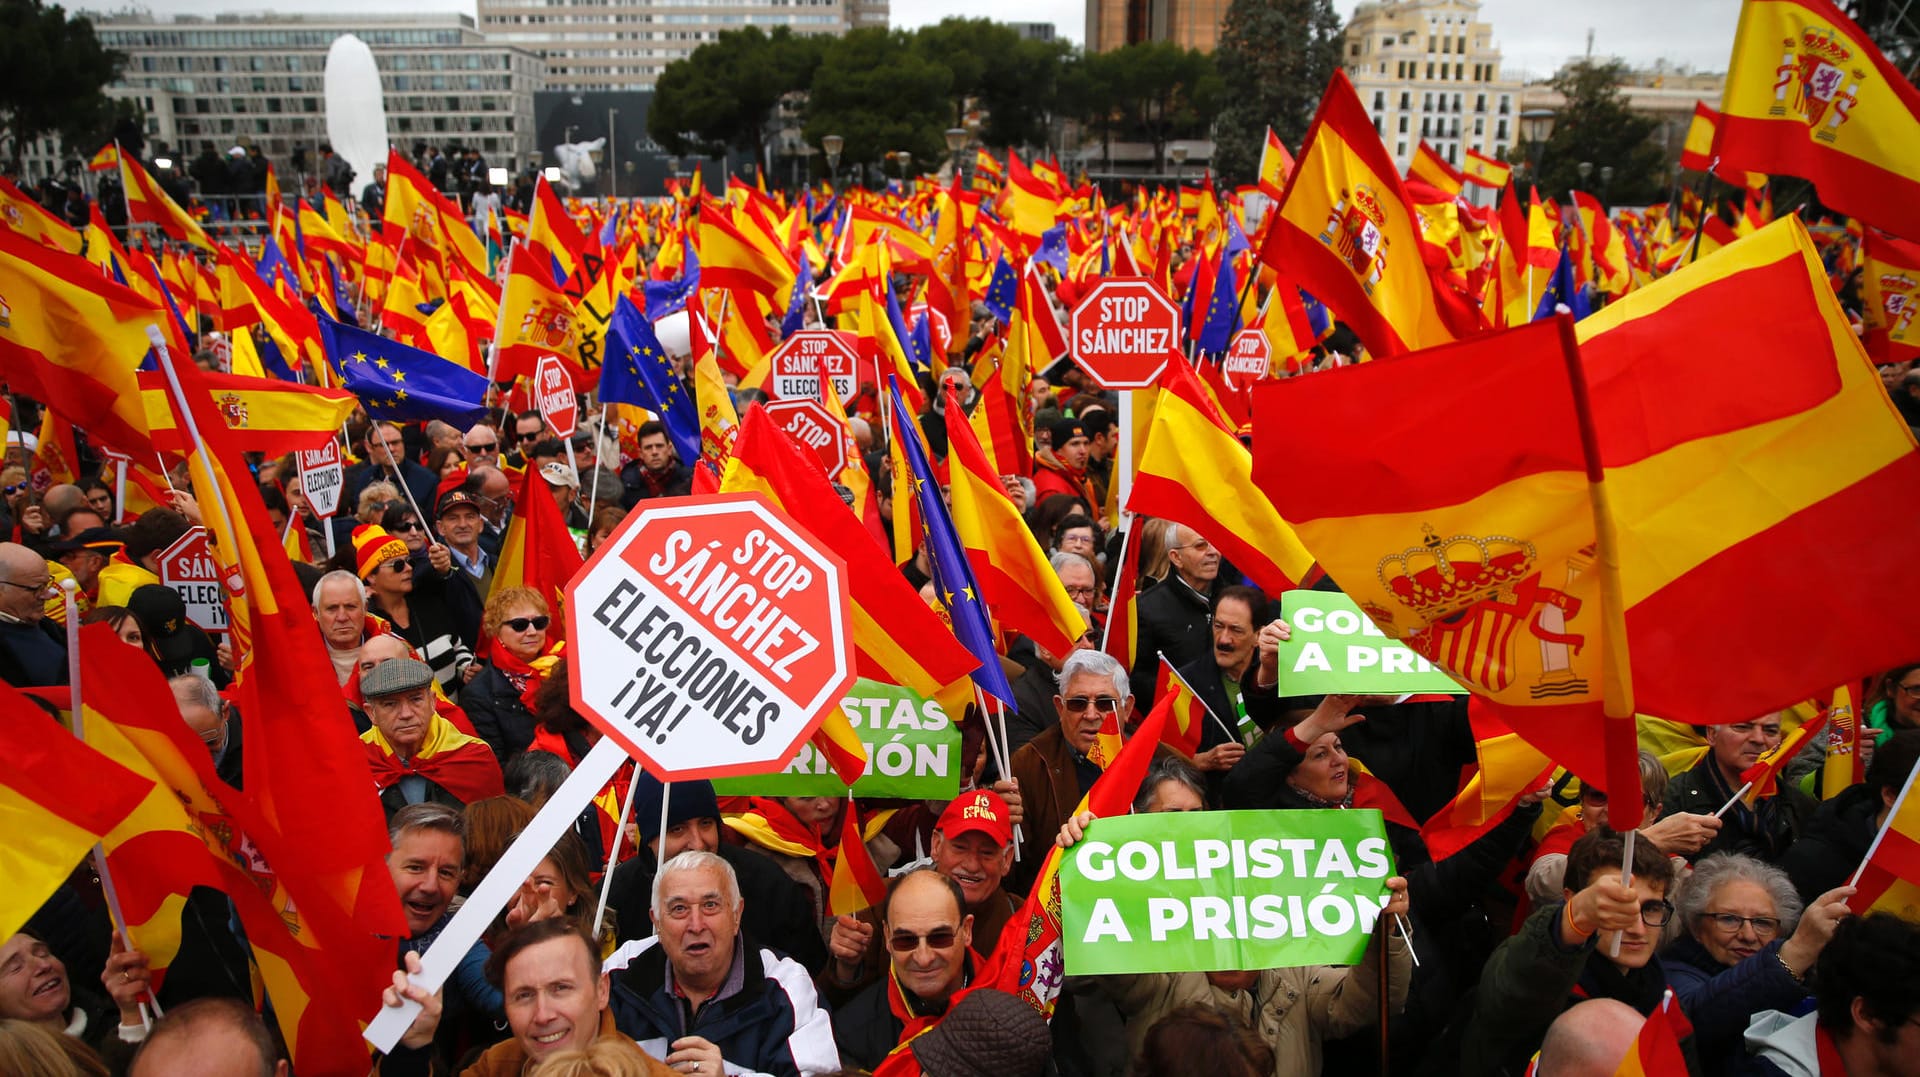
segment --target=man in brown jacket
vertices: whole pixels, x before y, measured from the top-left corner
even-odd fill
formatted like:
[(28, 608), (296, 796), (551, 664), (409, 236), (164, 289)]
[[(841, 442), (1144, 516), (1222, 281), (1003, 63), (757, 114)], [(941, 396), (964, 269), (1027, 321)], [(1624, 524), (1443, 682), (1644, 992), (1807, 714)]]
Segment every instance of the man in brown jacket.
[(1064, 660), (1058, 675), (1059, 692), (1053, 700), (1059, 723), (1041, 732), (1014, 754), (1010, 764), (1023, 804), (1023, 819), (1019, 827), (1023, 852), (1012, 873), (1008, 888), (1021, 894), (1027, 893), (1042, 863), (1046, 849), (1102, 770), (1087, 757), (1101, 725), (1111, 715), (1116, 715), (1119, 727), (1125, 728), (1133, 713), (1134, 700), (1127, 671), (1116, 659), (1098, 650), (1075, 650)]

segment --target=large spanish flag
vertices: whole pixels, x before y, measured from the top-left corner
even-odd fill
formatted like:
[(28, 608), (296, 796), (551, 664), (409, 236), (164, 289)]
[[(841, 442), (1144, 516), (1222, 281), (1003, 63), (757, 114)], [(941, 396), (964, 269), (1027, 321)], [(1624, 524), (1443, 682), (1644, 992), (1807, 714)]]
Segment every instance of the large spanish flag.
[[(1908, 509), (1920, 475), (1920, 455), (1853, 336), (1803, 226), (1789, 217), (1613, 304), (1578, 324), (1580, 378), (1569, 384), (1565, 360), (1537, 336), (1518, 331), (1392, 364), (1372, 364), (1256, 391), (1260, 480), (1331, 574), (1381, 625), (1498, 705), (1507, 725), (1584, 778), (1607, 787), (1595, 756), (1603, 637), (1631, 641), (1631, 694), (1643, 714), (1706, 725), (1777, 711), (1920, 653), (1920, 624), (1887, 607), (1882, 597), (1920, 542), (1920, 519)], [(1755, 388), (1732, 396), (1711, 391), (1723, 354), (1743, 355)], [(1612, 548), (1618, 564), (1618, 602), (1601, 602), (1596, 558)], [(1605, 515), (1586, 511), (1584, 460), (1604, 471)], [(1703, 697), (1699, 670), (1736, 667), (1742, 674)], [(1760, 623), (1822, 625), (1817, 633), (1745, 631)], [(1454, 417), (1440, 449), (1422, 414)], [(1362, 439), (1351, 437), (1355, 411), (1379, 416)], [(1582, 453), (1577, 395), (1590, 423), (1593, 443)], [(1608, 747), (1621, 788), (1638, 781)], [(1311, 446), (1313, 468), (1293, 466)]]
[(86, 259), (40, 245), (21, 233), (0, 228), (0, 293), (6, 308), (0, 315), (0, 372), (12, 390), (44, 403), (100, 442), (144, 459), (152, 452), (136, 371), (151, 344), (147, 333), (166, 316), (156, 304), (108, 278)]
[(160, 187), (156, 179), (139, 162), (131, 160), (123, 154), (120, 158), (119, 168), (129, 222), (156, 224), (173, 240), (190, 243), (212, 253), (215, 246), (202, 227)]
[(1335, 71), (1259, 256), (1262, 261), (1296, 280), (1354, 329), (1373, 357), (1384, 357), (1446, 342), (1479, 329), (1472, 317), (1441, 297), (1424, 262), (1418, 220), (1394, 165), (1345, 73)]
[(389, 245), (397, 246), (402, 236), (409, 235), (432, 251), (436, 266), (446, 272), (456, 265), (471, 275), (485, 278), (488, 263), (485, 245), (454, 203), (438, 190), (395, 149), (390, 149), (382, 225)]
[(950, 394), (945, 413), (949, 442), (950, 505), (955, 528), (995, 621), (1005, 630), (1020, 632), (1053, 654), (1065, 656), (1089, 629), (1017, 508), (1012, 504), (980, 445), (957, 397)]
[(784, 253), (756, 241), (745, 229), (728, 219), (724, 206), (709, 204), (701, 214), (698, 225), (698, 251), (701, 262), (701, 284), (703, 288), (719, 288), (756, 293), (784, 303), (793, 289), (797, 267)]
[[(1127, 507), (1134, 512), (1173, 520), (1205, 536), (1222, 554), (1270, 595), (1294, 588), (1312, 567), (1314, 558), (1252, 477), (1252, 457), (1213, 407), (1193, 370), (1183, 362), (1171, 362), (1162, 376), (1145, 445), (1140, 455)], [(1298, 456), (1302, 468), (1313, 468), (1314, 453)]]
[[(237, 449), (276, 457), (289, 452), (317, 448), (335, 437), (359, 402), (346, 390), (316, 388), (263, 377), (202, 373), (213, 408), (229, 429)], [(155, 448), (163, 452), (186, 452), (193, 446), (176, 421), (163, 372), (149, 371), (138, 374), (142, 401)]]
[(531, 377), (542, 355), (556, 355), (566, 362), (578, 390), (593, 384), (579, 362), (579, 327), (573, 303), (553, 279), (550, 260), (537, 255), (523, 243), (508, 254), (508, 268), (493, 339), (490, 379), (504, 383), (523, 375)]
[(1796, 175), (1814, 181), (1823, 204), (1910, 239), (1920, 239), (1920, 92), (1882, 55), (1866, 34), (1827, 0), (1745, 0), (1729, 65), (1714, 146), (1723, 174), (1738, 170)]
[(0, 850), (0, 873), (9, 883), (0, 893), (0, 936), (10, 937), (40, 908), (101, 838), (115, 829), (153, 790), (153, 784), (70, 735), (54, 718), (12, 687), (0, 686), (0, 827), (9, 837)]
[(1920, 357), (1920, 242), (1900, 240), (1871, 229), (1866, 232), (1862, 246), (1862, 282), (1861, 287), (1866, 350), (1874, 362), (1884, 364), (1905, 362)]

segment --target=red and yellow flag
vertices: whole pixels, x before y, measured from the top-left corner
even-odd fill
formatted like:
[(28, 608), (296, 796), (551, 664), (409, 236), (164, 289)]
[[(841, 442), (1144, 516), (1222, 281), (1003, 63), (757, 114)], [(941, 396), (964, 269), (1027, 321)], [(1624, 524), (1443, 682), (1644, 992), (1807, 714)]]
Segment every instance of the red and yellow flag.
[(1408, 169), (1407, 178), (1421, 181), (1450, 197), (1459, 195), (1465, 182), (1463, 174), (1454, 168), (1430, 145), (1422, 138)]
[(1800, 725), (1784, 736), (1774, 748), (1763, 753), (1756, 763), (1742, 772), (1741, 779), (1746, 787), (1742, 795), (1743, 802), (1751, 809), (1761, 798), (1776, 795), (1779, 771), (1826, 725), (1828, 715), (1822, 714)]
[(1680, 1045), (1681, 1041), (1692, 1034), (1691, 1024), (1681, 1011), (1672, 991), (1668, 990), (1660, 1007), (1645, 1019), (1633, 1043), (1614, 1071), (1614, 1077), (1689, 1077), (1690, 1069)]
[(863, 839), (858, 813), (850, 797), (842, 815), (842, 832), (829, 886), (828, 901), (829, 913), (834, 916), (849, 915), (878, 905), (886, 898), (887, 886)]
[(1374, 358), (1383, 357), (1447, 342), (1478, 329), (1478, 318), (1435, 286), (1424, 259), (1418, 220), (1395, 168), (1346, 74), (1337, 71), (1326, 90), (1300, 159), (1259, 255), (1264, 263), (1293, 277), (1353, 328)]
[(1920, 921), (1920, 799), (1913, 795), (1916, 776), (1920, 776), (1920, 767), (1916, 769), (1907, 780), (1850, 884), (1859, 890), (1848, 902), (1849, 907), (1859, 914), (1877, 911), (1893, 913), (1909, 921)]
[(1679, 162), (1681, 168), (1701, 172), (1707, 172), (1713, 164), (1713, 145), (1718, 127), (1719, 113), (1704, 102), (1696, 102), (1694, 112), (1683, 144)]
[(1314, 558), (1252, 477), (1252, 457), (1213, 408), (1192, 369), (1183, 362), (1170, 362), (1157, 392), (1150, 431), (1140, 455), (1128, 506), (1131, 511), (1172, 520), (1199, 532), (1270, 595), (1294, 588), (1312, 566)]
[(1155, 707), (1166, 706), (1169, 710), (1168, 720), (1161, 730), (1162, 742), (1190, 760), (1197, 755), (1204, 736), (1204, 723), (1210, 716), (1219, 721), (1218, 716), (1212, 716), (1209, 708), (1162, 653), (1159, 658), (1155, 699)]
[(440, 192), (395, 149), (390, 149), (383, 218), (387, 244), (397, 246), (403, 236), (409, 235), (429, 253), (442, 278), (455, 266), (472, 275), (486, 277), (487, 259), (485, 246), (456, 205)]
[(1920, 357), (1920, 241), (1901, 240), (1870, 229), (1863, 238), (1861, 294), (1867, 353), (1876, 364), (1901, 363)]
[(104, 276), (88, 260), (43, 246), (20, 233), (0, 228), (0, 302), (6, 306), (0, 321), (0, 371), (12, 390), (49, 405), (67, 421), (88, 431), (97, 441), (143, 459), (152, 456), (145, 414), (135, 373), (151, 344), (146, 332), (166, 316), (153, 302)]
[(515, 509), (496, 560), (493, 588), (527, 587), (545, 598), (553, 618), (548, 639), (564, 638), (564, 588), (584, 564), (580, 552), (544, 479), (530, 466), (523, 471), (514, 501)]
[(1437, 812), (1419, 829), (1435, 861), (1443, 860), (1469, 845), (1511, 815), (1519, 797), (1545, 783), (1553, 768), (1552, 760), (1469, 700), (1470, 718), (1476, 740), (1477, 768), (1454, 799)]
[(119, 166), (128, 218), (131, 222), (156, 224), (173, 240), (190, 243), (210, 252), (215, 249), (214, 244), (196, 220), (167, 194), (143, 165), (122, 155)]
[(1018, 632), (1053, 654), (1065, 656), (1089, 629), (1034, 536), (991, 468), (956, 395), (950, 393), (945, 411), (949, 443), (950, 502), (953, 524), (993, 618), (1003, 630)]
[(1852, 687), (1842, 686), (1833, 690), (1825, 711), (1829, 726), (1820, 790), (1821, 799), (1829, 799), (1864, 779), (1864, 760), (1860, 751), (1861, 732), (1859, 716), (1853, 705)]
[(777, 249), (757, 242), (727, 217), (723, 208), (710, 205), (700, 216), (698, 228), (698, 251), (701, 263), (701, 284), (703, 288), (725, 288), (739, 292), (757, 293), (784, 305), (791, 293), (797, 269), (793, 262)]
[(1481, 186), (1496, 189), (1506, 186), (1511, 176), (1512, 166), (1506, 162), (1479, 153), (1468, 148), (1464, 153), (1464, 161), (1461, 171), (1465, 181)]
[(116, 142), (109, 142), (103, 146), (93, 155), (89, 159), (86, 166), (88, 171), (111, 171), (118, 167), (120, 160), (120, 153)]
[(1295, 160), (1270, 125), (1267, 130), (1258, 171), (1257, 187), (1260, 191), (1276, 201), (1282, 197), (1287, 181), (1295, 166)]
[(82, 238), (79, 232), (49, 212), (35, 199), (4, 178), (0, 178), (0, 230), (10, 229), (38, 242), (69, 254), (78, 254), (82, 247)]
[(1910, 239), (1920, 239), (1920, 92), (1881, 53), (1865, 33), (1828, 0), (1747, 0), (1743, 4), (1727, 76), (1713, 150), (1725, 175), (1737, 170), (1796, 175), (1813, 181), (1824, 205)]
[[(336, 437), (359, 403), (348, 391), (334, 389), (322, 389), (260, 377), (202, 373), (212, 407), (230, 431), (236, 447), (245, 452), (260, 452), (274, 457), (305, 449), (313, 449)], [(154, 446), (159, 452), (187, 452), (191, 442), (177, 423), (164, 374), (155, 370), (139, 373), (140, 392)]]
[(0, 872), (10, 883), (0, 893), (0, 932), (8, 937), (17, 932), (66, 879), (92, 846), (121, 824), (153, 790), (153, 783), (69, 734), (53, 718), (13, 687), (0, 686), (0, 826), (10, 837), (0, 852)]
[(569, 364), (577, 392), (592, 384), (579, 364), (579, 327), (572, 299), (553, 281), (549, 261), (523, 245), (509, 255), (509, 269), (499, 305), (490, 378), (503, 383), (524, 375), (531, 376), (542, 355), (556, 355)]

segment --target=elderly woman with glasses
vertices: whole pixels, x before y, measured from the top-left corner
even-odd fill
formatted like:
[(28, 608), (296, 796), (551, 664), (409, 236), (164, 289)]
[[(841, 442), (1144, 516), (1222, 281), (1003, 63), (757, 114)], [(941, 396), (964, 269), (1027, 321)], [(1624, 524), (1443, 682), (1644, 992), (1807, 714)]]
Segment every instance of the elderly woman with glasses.
[(488, 599), (483, 618), (482, 669), (460, 693), (459, 702), (473, 723), (476, 733), (491, 745), (502, 766), (529, 749), (539, 726), (531, 705), (536, 691), (558, 661), (559, 642), (548, 643), (552, 620), (549, 605), (538, 592), (521, 586), (497, 589)]
[(1742, 1037), (1753, 1015), (1767, 1010), (1793, 1011), (1807, 996), (1806, 976), (1840, 920), (1849, 914), (1845, 901), (1855, 890), (1845, 886), (1823, 893), (1805, 911), (1787, 875), (1776, 867), (1741, 854), (1715, 854), (1700, 860), (1678, 895), (1677, 912), (1685, 933), (1668, 947), (1662, 956), (1675, 997), (1693, 1025), (1703, 1073), (1709, 1077), (1732, 1073), (1744, 1057)]

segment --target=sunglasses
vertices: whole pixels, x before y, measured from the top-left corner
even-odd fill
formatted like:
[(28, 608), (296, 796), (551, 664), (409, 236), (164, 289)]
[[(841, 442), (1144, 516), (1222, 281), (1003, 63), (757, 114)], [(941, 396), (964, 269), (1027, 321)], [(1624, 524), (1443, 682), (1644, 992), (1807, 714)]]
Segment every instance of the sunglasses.
[(402, 533), (424, 531), (424, 525), (418, 521), (408, 521), (397, 525), (390, 530), (395, 533)]
[(1076, 696), (1074, 697), (1065, 697), (1062, 701), (1068, 713), (1080, 713), (1086, 711), (1090, 705), (1101, 712), (1117, 712), (1122, 700), (1112, 697), (1092, 697)]
[(525, 632), (530, 628), (545, 631), (551, 622), (549, 616), (542, 616), (514, 618), (503, 621), (502, 626), (517, 632)]
[(494, 442), (479, 444), (471, 444), (464, 446), (469, 452), (478, 453), (493, 453), (498, 451), (499, 447), (499, 442)]
[(940, 928), (924, 935), (902, 932), (893, 933), (888, 940), (888, 948), (896, 953), (905, 954), (917, 951), (923, 943), (932, 950), (944, 950), (953, 946), (957, 938), (957, 930), (950, 928)]

